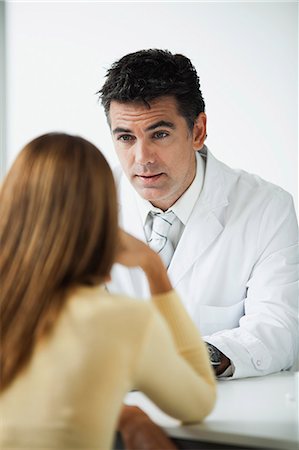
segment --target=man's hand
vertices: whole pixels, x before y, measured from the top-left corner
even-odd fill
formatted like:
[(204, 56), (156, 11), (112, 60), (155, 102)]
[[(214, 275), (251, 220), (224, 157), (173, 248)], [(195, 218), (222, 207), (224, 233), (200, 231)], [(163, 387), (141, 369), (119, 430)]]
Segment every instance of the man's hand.
[(161, 429), (154, 423), (151, 420), (141, 409), (135, 406), (127, 406), (125, 405), (122, 410), (119, 422), (118, 429), (120, 433), (126, 450), (177, 450), (177, 448)]
[(225, 356), (221, 351), (221, 361), (220, 365), (216, 366), (213, 367), (215, 372), (215, 375), (218, 376), (222, 374), (230, 365), (231, 363), (230, 359)]
[(210, 343), (206, 343), (208, 351), (211, 364), (214, 370), (216, 376), (220, 375), (230, 366), (231, 362), (229, 358), (224, 354), (216, 347)]

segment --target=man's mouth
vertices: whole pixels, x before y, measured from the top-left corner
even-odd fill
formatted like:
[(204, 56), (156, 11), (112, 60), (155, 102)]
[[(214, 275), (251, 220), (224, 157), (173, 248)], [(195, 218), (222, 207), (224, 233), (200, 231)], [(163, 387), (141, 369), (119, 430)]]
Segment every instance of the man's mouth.
[(137, 174), (136, 177), (141, 180), (142, 180), (143, 183), (149, 183), (157, 181), (163, 174), (164, 173), (157, 173), (159, 174), (142, 175)]

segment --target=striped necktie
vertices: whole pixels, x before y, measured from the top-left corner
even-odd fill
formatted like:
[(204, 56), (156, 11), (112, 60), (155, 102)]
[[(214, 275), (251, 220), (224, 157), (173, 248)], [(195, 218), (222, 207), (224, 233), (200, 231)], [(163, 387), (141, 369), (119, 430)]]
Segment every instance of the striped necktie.
[(153, 219), (152, 230), (151, 235), (148, 241), (149, 246), (156, 252), (159, 254), (165, 265), (167, 269), (174, 253), (174, 249), (172, 244), (168, 237), (169, 232), (174, 220), (175, 220), (176, 216), (172, 211), (165, 213), (161, 213), (151, 212)]

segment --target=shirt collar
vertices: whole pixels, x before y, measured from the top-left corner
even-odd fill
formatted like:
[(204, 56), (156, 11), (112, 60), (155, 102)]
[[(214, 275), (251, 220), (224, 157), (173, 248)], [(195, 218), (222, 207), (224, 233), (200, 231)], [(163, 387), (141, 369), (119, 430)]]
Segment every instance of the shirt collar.
[[(202, 190), (204, 180), (205, 166), (205, 162), (198, 151), (196, 154), (196, 173), (195, 177), (193, 181), (189, 187), (185, 192), (168, 210), (172, 210), (183, 224), (186, 225), (195, 204)], [(136, 200), (139, 213), (142, 220), (143, 227), (145, 224), (149, 211), (162, 212), (159, 208), (154, 207), (149, 201), (145, 200), (135, 191)]]

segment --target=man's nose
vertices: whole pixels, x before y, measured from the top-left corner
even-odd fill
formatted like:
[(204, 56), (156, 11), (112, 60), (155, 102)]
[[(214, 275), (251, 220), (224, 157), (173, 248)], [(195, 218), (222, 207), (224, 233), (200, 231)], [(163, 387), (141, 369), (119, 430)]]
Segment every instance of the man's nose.
[(136, 163), (144, 165), (149, 163), (153, 163), (155, 160), (155, 155), (150, 145), (151, 144), (145, 143), (146, 142), (140, 140), (136, 142), (135, 147), (135, 161)]

